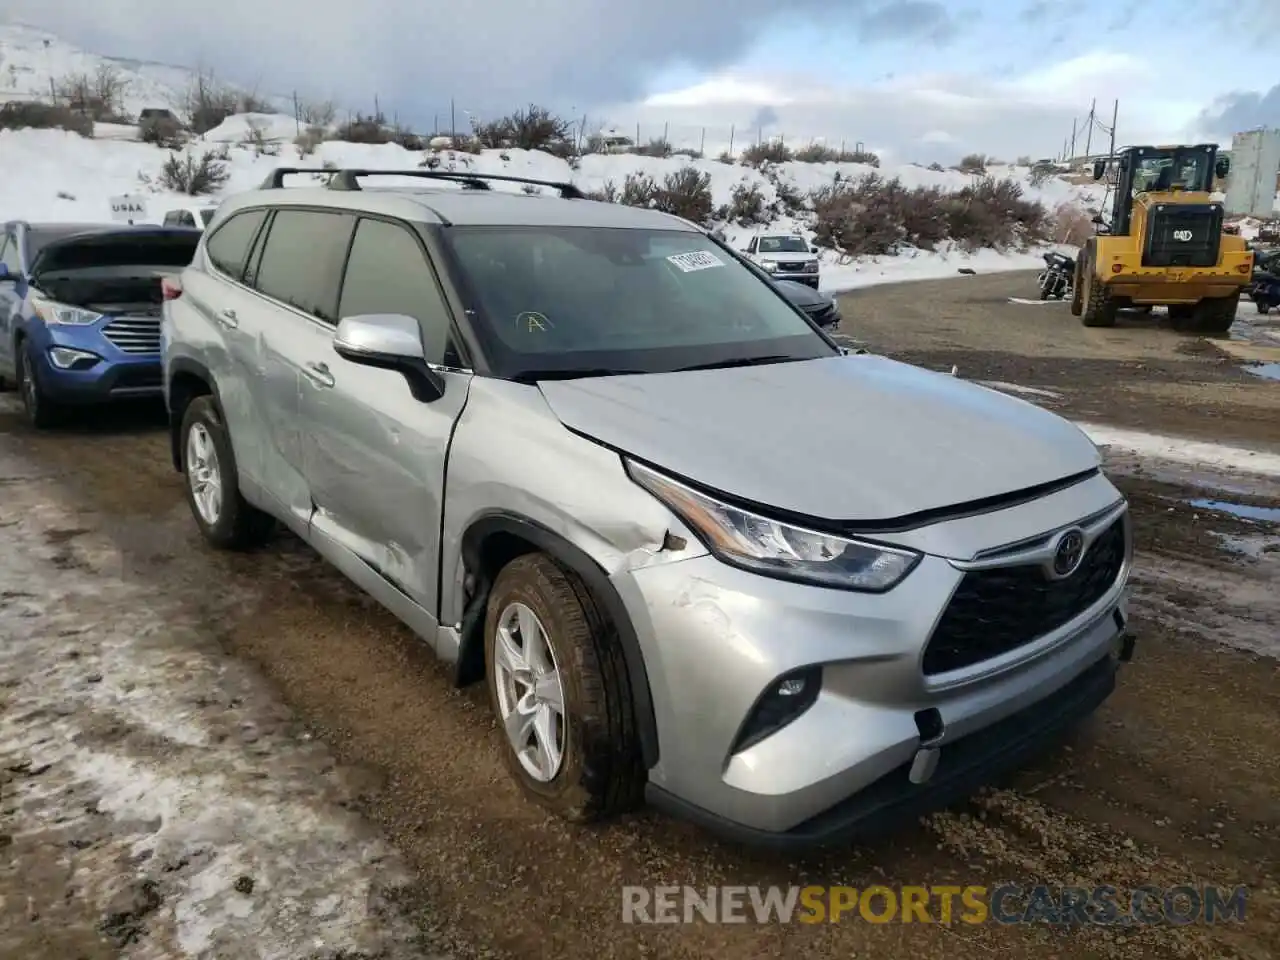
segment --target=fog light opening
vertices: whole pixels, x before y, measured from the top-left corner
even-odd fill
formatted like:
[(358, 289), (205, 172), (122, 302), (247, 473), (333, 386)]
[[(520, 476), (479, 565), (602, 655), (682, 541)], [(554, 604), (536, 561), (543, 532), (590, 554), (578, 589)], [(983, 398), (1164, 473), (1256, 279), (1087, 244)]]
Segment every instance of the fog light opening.
[(731, 753), (740, 753), (783, 729), (804, 714), (817, 701), (822, 685), (822, 666), (810, 666), (788, 673), (774, 680), (765, 690), (748, 714), (735, 740)]

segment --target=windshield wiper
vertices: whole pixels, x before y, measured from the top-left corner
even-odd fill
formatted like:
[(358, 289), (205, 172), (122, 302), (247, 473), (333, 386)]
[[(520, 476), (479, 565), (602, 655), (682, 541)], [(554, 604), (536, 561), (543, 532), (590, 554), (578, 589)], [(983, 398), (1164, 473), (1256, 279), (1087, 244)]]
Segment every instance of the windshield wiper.
[(559, 369), (522, 371), (511, 379), (517, 382), (526, 383), (534, 383), (544, 380), (559, 380), (642, 374), (648, 371), (629, 369), (597, 368), (584, 368), (582, 369)]
[(796, 361), (809, 358), (800, 358), (787, 355), (767, 355), (754, 357), (722, 360), (676, 368), (674, 372), (681, 372), (762, 365), (781, 362)]

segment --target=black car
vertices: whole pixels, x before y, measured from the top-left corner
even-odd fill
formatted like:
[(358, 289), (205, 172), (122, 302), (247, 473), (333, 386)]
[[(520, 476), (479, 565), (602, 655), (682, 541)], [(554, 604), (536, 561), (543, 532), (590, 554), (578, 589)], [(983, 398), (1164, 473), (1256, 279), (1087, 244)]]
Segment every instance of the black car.
[(830, 331), (838, 328), (841, 320), (839, 309), (833, 297), (805, 284), (789, 280), (774, 280), (770, 280), (787, 299), (810, 316), (818, 326)]

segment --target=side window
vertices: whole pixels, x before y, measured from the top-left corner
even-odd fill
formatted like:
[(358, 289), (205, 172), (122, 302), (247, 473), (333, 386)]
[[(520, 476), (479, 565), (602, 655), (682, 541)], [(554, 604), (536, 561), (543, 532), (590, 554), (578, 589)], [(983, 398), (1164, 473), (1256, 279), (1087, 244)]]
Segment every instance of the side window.
[(210, 260), (218, 270), (237, 280), (243, 276), (253, 240), (266, 215), (264, 210), (253, 210), (237, 214), (230, 218), (209, 237), (206, 243), (206, 252)]
[(358, 224), (343, 283), (338, 316), (343, 317), (365, 314), (400, 314), (417, 319), (423, 338), (424, 357), (431, 363), (444, 363), (450, 339), (450, 320), (447, 305), (439, 289), (421, 246), (408, 229), (381, 220), (361, 219)]
[(275, 213), (257, 269), (254, 285), (259, 291), (326, 322), (336, 323), (338, 314), (338, 293), (343, 265), (355, 220), (347, 213), (286, 209), (281, 208)]
[(757, 238), (754, 237), (750, 240), (748, 248), (748, 252), (754, 253), (757, 252), (758, 242)]
[(21, 272), (21, 266), (19, 262), (17, 245), (11, 234), (5, 233), (0, 233), (0, 260), (5, 266), (10, 275), (15, 275)]
[(179, 222), (179, 214), (175, 211), (171, 211), (165, 215), (162, 225), (165, 226), (176, 226)]
[(193, 215), (188, 211), (180, 211), (178, 221), (178, 225), (185, 227), (195, 227), (196, 225)]

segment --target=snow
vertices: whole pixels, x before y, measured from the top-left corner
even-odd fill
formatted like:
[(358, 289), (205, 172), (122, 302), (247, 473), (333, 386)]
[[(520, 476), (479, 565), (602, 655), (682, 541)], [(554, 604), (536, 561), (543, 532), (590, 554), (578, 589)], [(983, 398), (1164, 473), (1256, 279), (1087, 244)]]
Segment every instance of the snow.
[[(125, 83), (122, 109), (131, 116), (148, 107), (177, 107), (196, 76), (195, 71), (185, 67), (159, 63), (103, 56), (85, 51), (44, 30), (21, 24), (0, 24), (0, 103), (9, 100), (46, 99), (50, 94), (51, 86), (73, 74), (85, 74), (91, 77), (104, 65), (111, 66)], [(273, 101), (272, 106), (279, 108), (284, 105)]]
[(1280, 454), (1212, 442), (1197, 441), (1166, 435), (1085, 422), (1077, 424), (1097, 446), (1135, 455), (1141, 459), (1167, 462), (1184, 466), (1226, 473), (1239, 473), (1280, 478)]
[[(0, 183), (0, 212), (6, 219), (93, 222), (110, 220), (108, 198), (125, 194), (148, 194), (147, 222), (161, 222), (165, 211), (189, 204), (193, 198), (156, 189), (153, 185), (168, 155), (163, 149), (126, 139), (128, 129), (100, 123), (101, 137), (90, 140), (59, 130), (0, 131), (0, 169), (23, 172)], [(196, 199), (199, 204), (216, 204), (224, 195), (257, 187), (274, 168), (283, 165), (319, 168), (324, 165), (389, 170), (419, 168), (425, 155), (390, 144), (374, 145), (327, 141), (311, 157), (301, 157), (292, 142), (298, 126), (292, 117), (275, 114), (234, 115), (191, 146), (195, 152), (223, 147), (229, 150), (230, 179), (220, 196)], [(758, 186), (768, 204), (777, 198), (776, 186), (761, 172), (746, 167), (684, 157), (658, 158), (619, 153), (582, 156), (575, 170), (567, 161), (536, 150), (486, 150), (480, 156), (446, 150), (437, 154), (443, 169), (470, 170), (576, 184), (585, 190), (600, 190), (610, 183), (620, 188), (629, 174), (647, 174), (659, 180), (689, 165), (710, 175), (714, 205), (729, 204), (734, 187), (743, 181)], [(944, 249), (934, 252), (908, 250), (895, 257), (867, 258), (840, 264), (830, 252), (823, 253), (822, 289), (837, 292), (880, 283), (953, 276), (963, 266), (980, 273), (1040, 267), (1040, 250), (1005, 253), (987, 249), (968, 254)], [(802, 194), (832, 184), (837, 173), (845, 180), (875, 171), (868, 165), (788, 162), (776, 170)], [(1027, 168), (993, 168), (992, 174), (1022, 180), (1028, 196), (1052, 208), (1063, 202), (1093, 203), (1091, 191), (1056, 179), (1032, 188)], [(913, 164), (877, 171), (887, 177), (899, 177), (905, 184), (960, 189), (973, 178), (953, 171), (931, 171)], [(802, 220), (784, 217), (767, 225), (725, 226), (725, 239), (734, 246), (743, 247), (751, 235), (764, 229), (808, 233)], [(261, 155), (247, 142), (254, 128), (260, 130), (277, 155)], [(384, 185), (420, 185), (422, 181), (388, 178)], [(519, 189), (498, 184), (494, 189)]]

